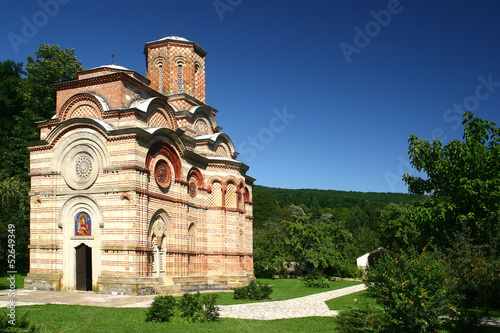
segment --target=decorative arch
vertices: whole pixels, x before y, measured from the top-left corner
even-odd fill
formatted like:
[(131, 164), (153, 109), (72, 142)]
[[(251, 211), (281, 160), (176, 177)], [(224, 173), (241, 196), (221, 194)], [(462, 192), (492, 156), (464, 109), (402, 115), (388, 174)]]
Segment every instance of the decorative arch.
[(238, 186), (237, 192), (237, 196), (238, 208), (239, 209), (245, 210), (245, 193), (246, 189), (245, 185), (243, 181), (241, 181)]
[(158, 74), (158, 91), (163, 94), (165, 77), (165, 60), (163, 57), (159, 56), (153, 62), (154, 67)]
[[(75, 216), (76, 217), (79, 213), (83, 212), (87, 214), (91, 217), (92, 224), (94, 231), (96, 227), (103, 228), (104, 226), (104, 222), (101, 208), (93, 199), (87, 196), (83, 195), (78, 195), (71, 198), (65, 202), (60, 211), (58, 218), (58, 227), (63, 228), (68, 226), (71, 227), (74, 225), (74, 218), (71, 217)], [(69, 218), (73, 218), (70, 221)]]
[[(153, 247), (156, 245), (162, 246), (166, 244), (166, 242), (170, 240), (173, 233), (172, 227), (172, 223), (168, 214), (162, 209), (160, 209), (154, 213), (150, 221), (148, 232), (148, 245)], [(159, 244), (157, 237), (161, 237), (162, 241)], [(161, 243), (165, 241), (165, 244)]]
[(244, 191), (244, 195), (243, 193), (245, 203), (251, 203), (251, 200), (250, 193), (247, 186), (245, 186)]
[(164, 101), (159, 99), (154, 99), (150, 104), (147, 111), (148, 127), (163, 127), (168, 128), (175, 131), (177, 127), (174, 112), (171, 107), (168, 103)]
[(199, 187), (204, 188), (205, 186), (203, 176), (199, 169), (195, 167), (192, 167), (188, 173), (188, 178), (187, 176), (188, 182), (190, 178), (195, 178)]
[(229, 149), (225, 143), (219, 143), (219, 144), (215, 149), (215, 153), (220, 156), (226, 157), (230, 157), (230, 154)]
[(223, 199), (224, 201), (223, 190), (223, 184), (220, 180), (216, 179), (212, 179), (210, 183), (209, 184), (209, 188), (208, 203), (207, 201), (208, 206), (213, 207), (222, 207), (224, 204)]
[(96, 95), (87, 93), (78, 93), (69, 98), (63, 105), (58, 113), (59, 117), (62, 121), (66, 120), (70, 118), (81, 117), (92, 117), (102, 119), (103, 113), (109, 109), (107, 103), (100, 97)]
[(192, 122), (193, 126), (196, 126), (196, 122), (201, 119), (208, 123), (210, 128), (209, 129), (209, 133), (206, 134), (212, 134), (216, 132), (217, 124), (216, 120), (210, 108), (204, 105), (199, 105), (201, 106), (196, 106), (192, 107), (189, 111), (193, 114), (193, 120)]
[(213, 150), (217, 155), (232, 158), (236, 157), (235, 156), (235, 150), (233, 145), (229, 137), (224, 133), (220, 133), (217, 137), (216, 141), (215, 141)]
[(147, 154), (146, 159), (145, 166), (147, 170), (148, 168), (151, 172), (155, 171), (151, 168), (155, 167), (151, 165), (151, 161), (157, 154), (161, 154), (167, 157), (173, 167), (174, 171), (174, 178), (176, 182), (182, 182), (182, 174), (181, 161), (179, 156), (177, 152), (171, 145), (166, 142), (162, 141), (158, 141), (153, 144), (150, 148)]
[(224, 196), (225, 194), (225, 206), (228, 208), (234, 209), (238, 208), (238, 200), (236, 184), (234, 180), (233, 179), (229, 179), (226, 183)]
[(153, 249), (151, 265), (151, 272), (157, 276), (165, 272), (165, 252), (172, 237), (173, 232), (172, 228), (172, 224), (168, 215), (162, 208), (152, 215), (148, 230), (148, 245)]
[(175, 67), (176, 65), (176, 70), (177, 76), (176, 74), (177, 82), (177, 93), (183, 93), (184, 91), (184, 68), (186, 65), (186, 60), (183, 56), (179, 56), (174, 59)]
[(188, 228), (188, 251), (192, 252), (196, 251), (197, 239), (196, 241), (197, 235), (197, 229), (195, 223), (191, 223)]

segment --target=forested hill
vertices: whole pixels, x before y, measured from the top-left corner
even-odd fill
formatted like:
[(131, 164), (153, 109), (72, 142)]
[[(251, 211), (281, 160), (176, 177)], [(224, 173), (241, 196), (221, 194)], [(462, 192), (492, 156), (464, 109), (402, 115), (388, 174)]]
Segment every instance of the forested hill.
[(420, 200), (422, 196), (400, 193), (357, 192), (349, 191), (326, 190), (310, 189), (286, 189), (269, 187), (258, 185), (253, 185), (253, 196), (255, 224), (259, 225), (270, 218), (281, 216), (282, 210), (292, 204), (303, 207), (332, 208), (364, 206), (368, 204), (374, 208), (383, 208), (390, 203), (401, 204), (412, 204)]

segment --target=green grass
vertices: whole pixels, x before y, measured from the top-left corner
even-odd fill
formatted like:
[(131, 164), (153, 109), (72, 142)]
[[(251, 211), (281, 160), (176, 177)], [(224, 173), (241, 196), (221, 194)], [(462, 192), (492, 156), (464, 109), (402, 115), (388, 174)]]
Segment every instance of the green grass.
[(255, 300), (234, 300), (232, 292), (227, 292), (215, 293), (219, 295), (217, 302), (218, 305), (225, 305), (249, 303), (285, 300), (314, 294), (347, 287), (360, 284), (360, 282), (350, 281), (333, 281), (330, 288), (311, 288), (305, 287), (303, 280), (295, 279), (257, 279), (257, 282), (262, 283), (266, 283), (273, 286), (273, 291), (269, 299), (259, 301)]
[(358, 307), (362, 305), (371, 304), (375, 304), (375, 300), (369, 297), (367, 292), (365, 290), (340, 297), (329, 300), (325, 302), (330, 310), (346, 310), (350, 308), (354, 308)]
[(27, 312), (31, 323), (40, 328), (45, 332), (69, 332), (73, 333), (82, 332), (104, 333), (109, 332), (138, 332), (142, 333), (155, 332), (235, 332), (239, 333), (250, 332), (333, 332), (335, 327), (334, 319), (330, 317), (317, 317), (275, 320), (270, 321), (246, 320), (223, 318), (211, 323), (189, 323), (180, 318), (174, 318), (171, 322), (163, 323), (145, 322), (144, 315), (146, 309), (136, 308), (107, 308), (83, 306), (53, 305), (48, 305), (17, 307), (18, 315), (22, 312)]
[[(15, 274), (15, 281), (16, 289), (24, 288), (24, 280), (26, 276), (26, 273), (17, 273), (19, 274)], [(10, 281), (6, 279), (10, 277), (10, 275), (5, 274), (0, 277), (0, 289), (10, 289)]]

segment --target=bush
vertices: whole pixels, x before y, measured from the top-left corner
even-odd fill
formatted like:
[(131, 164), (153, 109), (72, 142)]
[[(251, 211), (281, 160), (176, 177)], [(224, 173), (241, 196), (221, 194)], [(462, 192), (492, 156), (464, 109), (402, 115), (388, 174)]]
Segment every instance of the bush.
[(380, 307), (368, 304), (355, 309), (351, 309), (346, 311), (342, 311), (335, 319), (340, 333), (374, 333), (383, 332), (385, 323), (384, 312)]
[(178, 304), (179, 309), (181, 316), (185, 318), (191, 322), (205, 322), (212, 321), (219, 317), (219, 309), (216, 303), (218, 295), (214, 294), (209, 294), (201, 296), (200, 293), (193, 294), (185, 293), (182, 297)]
[(174, 314), (176, 309), (176, 300), (171, 296), (157, 296), (151, 305), (148, 309), (146, 313), (146, 321), (152, 321), (165, 322), (169, 321)]
[(155, 321), (162, 322), (169, 321), (172, 316), (177, 313), (182, 317), (187, 319), (190, 322), (206, 322), (213, 321), (219, 317), (219, 308), (216, 304), (216, 301), (219, 295), (213, 294), (209, 294), (201, 296), (200, 293), (192, 294), (186, 292), (178, 302), (171, 296), (157, 296), (148, 310), (146, 314), (146, 321)]
[(248, 286), (234, 289), (234, 299), (247, 299), (260, 300), (268, 298), (272, 292), (272, 287), (266, 284), (258, 284), (254, 281), (251, 281)]
[(305, 285), (306, 287), (315, 288), (329, 288), (331, 285), (330, 281), (324, 276), (321, 273), (317, 272), (309, 275), (307, 277), (304, 281), (305, 281)]
[(386, 322), (390, 331), (430, 332), (435, 331), (442, 323), (439, 317), (446, 314), (447, 308), (451, 300), (451, 289), (454, 283), (449, 270), (449, 266), (442, 259), (439, 254), (425, 251), (421, 254), (410, 250), (402, 253), (400, 257), (396, 258), (386, 255), (378, 260), (375, 265), (369, 268), (365, 282), (368, 286), (368, 294), (376, 300), (377, 304), (381, 305), (386, 315)]

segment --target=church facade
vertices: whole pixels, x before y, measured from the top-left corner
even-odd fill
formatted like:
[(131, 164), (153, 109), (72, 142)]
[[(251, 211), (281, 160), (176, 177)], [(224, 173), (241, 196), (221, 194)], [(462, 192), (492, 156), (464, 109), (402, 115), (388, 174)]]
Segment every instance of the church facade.
[(53, 85), (57, 95), (55, 117), (39, 123), (41, 140), (30, 143), (31, 210), (30, 221), (30, 271), (25, 281), (25, 288), (47, 290), (92, 290), (103, 293), (124, 294), (147, 294), (235, 288), (253, 279), (252, 186), (254, 179), (247, 175), (248, 166), (236, 159), (237, 153), (230, 139), (216, 123), (217, 110), (205, 104), (205, 50), (195, 43), (180, 37), (172, 36), (146, 43), (144, 51), (147, 65), (147, 78), (128, 68), (114, 65), (103, 66), (80, 72), (76, 80)]

